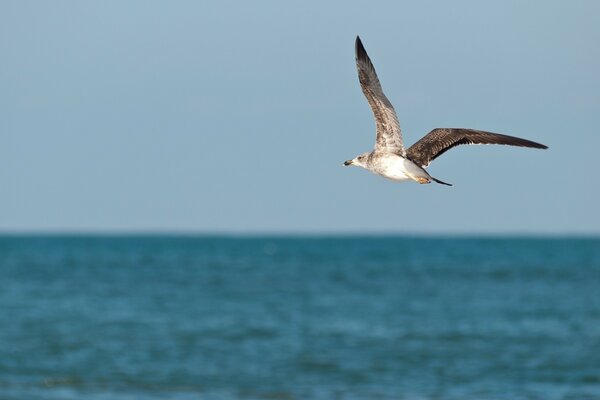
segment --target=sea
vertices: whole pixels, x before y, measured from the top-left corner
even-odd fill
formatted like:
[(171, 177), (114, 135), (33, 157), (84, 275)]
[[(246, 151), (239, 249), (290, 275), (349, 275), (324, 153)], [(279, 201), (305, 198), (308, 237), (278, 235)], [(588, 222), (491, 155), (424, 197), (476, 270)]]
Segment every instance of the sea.
[(600, 399), (600, 238), (523, 237), (331, 236), (85, 235), (0, 235), (0, 400), (129, 400), (164, 399), (235, 400), (408, 399), (413, 400), (494, 399)]

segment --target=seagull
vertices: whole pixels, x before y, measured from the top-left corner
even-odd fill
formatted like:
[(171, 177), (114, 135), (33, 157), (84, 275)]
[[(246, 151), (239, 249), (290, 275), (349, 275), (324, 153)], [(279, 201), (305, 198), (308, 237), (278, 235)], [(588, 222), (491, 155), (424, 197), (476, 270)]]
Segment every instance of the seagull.
[(408, 149), (404, 147), (398, 118), (392, 105), (385, 95), (373, 65), (359, 37), (357, 35), (355, 46), (357, 70), (361, 88), (373, 112), (376, 124), (376, 143), (373, 151), (363, 153), (352, 159), (344, 162), (345, 166), (355, 165), (364, 168), (376, 174), (397, 182), (412, 180), (424, 185), (433, 181), (440, 184), (453, 186), (433, 177), (425, 170), (433, 160), (455, 146), (466, 144), (497, 144), (544, 149), (548, 149), (545, 145), (517, 137), (478, 130), (461, 128), (435, 128)]

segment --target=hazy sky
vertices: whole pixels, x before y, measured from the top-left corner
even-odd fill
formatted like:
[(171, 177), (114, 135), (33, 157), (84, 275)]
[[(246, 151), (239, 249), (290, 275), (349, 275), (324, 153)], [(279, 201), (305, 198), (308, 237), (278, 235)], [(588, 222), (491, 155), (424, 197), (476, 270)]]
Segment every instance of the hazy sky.
[[(1, 1), (0, 9), (0, 230), (271, 232), (437, 232), (600, 233), (600, 162), (596, 153), (600, 143), (600, 1), (511, 1), (311, 2), (145, 1)], [(435, 127), (469, 127), (520, 136), (549, 145), (546, 151), (495, 146), (461, 146), (443, 155), (428, 168), (431, 174), (455, 186), (397, 184), (357, 168), (342, 167), (342, 162), (373, 147), (374, 125), (370, 109), (360, 90), (354, 63), (354, 38), (359, 33), (375, 65), (385, 91), (396, 108), (408, 146)]]

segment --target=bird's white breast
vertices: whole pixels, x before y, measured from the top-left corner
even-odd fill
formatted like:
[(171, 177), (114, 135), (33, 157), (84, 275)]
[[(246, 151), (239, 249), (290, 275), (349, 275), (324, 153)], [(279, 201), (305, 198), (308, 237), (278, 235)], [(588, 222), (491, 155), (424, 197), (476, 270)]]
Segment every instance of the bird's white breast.
[(407, 169), (409, 161), (397, 155), (393, 154), (384, 154), (386, 155), (381, 155), (377, 163), (377, 166), (374, 172), (386, 178), (396, 181), (401, 181), (406, 180), (411, 178), (407, 174)]

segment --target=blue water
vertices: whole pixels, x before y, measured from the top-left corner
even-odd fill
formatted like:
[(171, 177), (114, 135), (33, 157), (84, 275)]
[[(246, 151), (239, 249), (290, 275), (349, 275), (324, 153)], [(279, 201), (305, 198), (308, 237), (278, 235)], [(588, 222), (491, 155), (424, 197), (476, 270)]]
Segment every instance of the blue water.
[(272, 399), (600, 399), (600, 239), (450, 239), (394, 237), (332, 238), (104, 237), (16, 237), (0, 236), (0, 399)]

